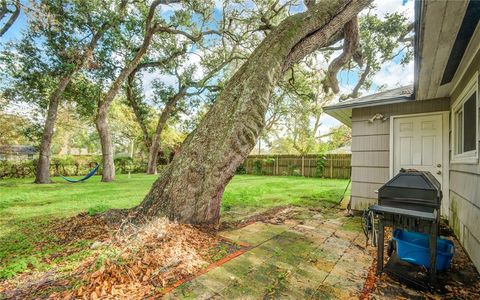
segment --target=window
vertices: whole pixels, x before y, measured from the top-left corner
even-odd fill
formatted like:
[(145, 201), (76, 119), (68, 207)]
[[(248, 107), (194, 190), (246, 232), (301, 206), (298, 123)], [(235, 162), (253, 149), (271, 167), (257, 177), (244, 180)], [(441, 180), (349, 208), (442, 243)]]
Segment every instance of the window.
[(454, 139), (455, 143), (453, 148), (454, 152), (453, 158), (453, 162), (476, 163), (478, 158), (478, 106), (477, 75), (475, 75), (474, 79), (468, 84), (466, 90), (459, 98), (454, 105), (453, 112), (454, 110), (453, 121)]

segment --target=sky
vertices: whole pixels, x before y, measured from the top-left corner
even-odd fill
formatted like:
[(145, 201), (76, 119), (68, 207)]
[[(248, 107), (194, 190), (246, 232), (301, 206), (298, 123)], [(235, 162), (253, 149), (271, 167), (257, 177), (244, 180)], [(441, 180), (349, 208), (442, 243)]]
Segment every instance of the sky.
[[(388, 89), (413, 83), (413, 61), (405, 66), (400, 65), (399, 58), (397, 58), (383, 66), (381, 70), (374, 76), (372, 88), (367, 92), (362, 93), (365, 94), (373, 93), (377, 90), (378, 86), (384, 86)], [(413, 15), (414, 0), (375, 0), (374, 4), (376, 7), (375, 12), (380, 16), (394, 12), (404, 12), (413, 22)], [(0, 48), (8, 41), (18, 40), (21, 36), (26, 27), (26, 15), (22, 12), (14, 25), (0, 40)], [(164, 83), (172, 85), (175, 84), (175, 77), (163, 75), (157, 73), (143, 74), (144, 86), (144, 90), (147, 97), (152, 96), (152, 82), (156, 79), (161, 79)], [(357, 79), (355, 74), (343, 71), (339, 73), (338, 78), (339, 79), (341, 92), (345, 93), (351, 90)], [(324, 113), (321, 118), (322, 125), (320, 129), (320, 134), (322, 135), (329, 132), (331, 128), (340, 125), (338, 121)], [(175, 10), (180, 8), (175, 5), (168, 6), (162, 5), (162, 13), (163, 17), (168, 17)], [(192, 64), (199, 61), (199, 57), (195, 55), (191, 55), (190, 60)], [(215, 0), (217, 7), (221, 7), (221, 0)], [(201, 70), (199, 70), (197, 76), (201, 77)]]

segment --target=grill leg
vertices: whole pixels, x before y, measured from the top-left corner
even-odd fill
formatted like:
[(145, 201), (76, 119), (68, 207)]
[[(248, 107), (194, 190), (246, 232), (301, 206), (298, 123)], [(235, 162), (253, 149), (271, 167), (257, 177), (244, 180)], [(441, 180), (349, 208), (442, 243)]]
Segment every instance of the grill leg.
[(435, 283), (436, 281), (436, 264), (437, 244), (437, 234), (438, 228), (436, 224), (432, 224), (430, 231), (430, 239), (429, 243), (430, 249), (430, 263), (429, 278), (431, 283)]
[(384, 226), (383, 221), (381, 218), (379, 221), (378, 235), (377, 246), (377, 274), (381, 274), (383, 271), (384, 243)]

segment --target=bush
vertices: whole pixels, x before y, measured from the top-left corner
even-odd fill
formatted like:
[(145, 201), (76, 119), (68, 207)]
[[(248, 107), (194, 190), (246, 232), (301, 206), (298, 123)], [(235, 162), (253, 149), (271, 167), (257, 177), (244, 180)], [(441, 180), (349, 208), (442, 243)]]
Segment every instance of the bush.
[(327, 159), (328, 158), (324, 155), (322, 154), (321, 153), (317, 159), (315, 176), (318, 177), (322, 177), (323, 175), (323, 171), (326, 165)]
[(273, 165), (275, 163), (275, 159), (273, 158), (266, 158), (265, 160), (264, 158), (264, 163), (268, 165)]
[(31, 177), (35, 175), (36, 163), (34, 159), (29, 161), (0, 161), (0, 179), (5, 178), (20, 178)]
[(263, 175), (262, 172), (262, 161), (260, 159), (256, 159), (253, 163), (253, 173), (256, 175)]
[(240, 166), (238, 166), (235, 172), (235, 174), (246, 174), (247, 172), (245, 167), (242, 163)]
[(293, 170), (292, 171), (292, 175), (295, 176), (301, 176), (301, 172), (300, 169), (295, 169)]
[(118, 157), (114, 159), (114, 161), (116, 172), (125, 173), (131, 172), (131, 169), (133, 164), (133, 160), (132, 158), (127, 156), (128, 157)]
[(301, 172), (299, 171), (299, 167), (297, 165), (291, 164), (293, 165), (288, 165), (288, 175), (292, 175), (297, 176), (299, 175), (295, 175), (296, 172), (295, 171)]

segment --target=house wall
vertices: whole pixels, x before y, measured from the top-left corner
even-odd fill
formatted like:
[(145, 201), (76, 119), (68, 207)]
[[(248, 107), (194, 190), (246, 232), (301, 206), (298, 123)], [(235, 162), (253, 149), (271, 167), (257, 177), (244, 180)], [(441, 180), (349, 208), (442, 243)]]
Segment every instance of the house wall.
[[(480, 166), (478, 162), (475, 164), (463, 164), (450, 162), (450, 213), (449, 217), (450, 225), (463, 246), (476, 266), (480, 271), (480, 189)], [(457, 70), (460, 71), (466, 71), (452, 93), (451, 100), (451, 105), (455, 102), (470, 80), (480, 68), (480, 50), (474, 58), (466, 70)], [(476, 124), (477, 128), (477, 132), (480, 132), (480, 125)], [(450, 143), (450, 153), (453, 147), (453, 143)]]
[(387, 117), (401, 115), (431, 112), (448, 111), (450, 107), (450, 99), (437, 99), (435, 100), (415, 101), (402, 103), (364, 108), (357, 108), (352, 110), (352, 209), (361, 210), (366, 208), (370, 205), (376, 203), (377, 199), (375, 192), (381, 186), (389, 179), (389, 164), (390, 120), (383, 121), (377, 120), (370, 124), (369, 119), (376, 114), (380, 113)]

